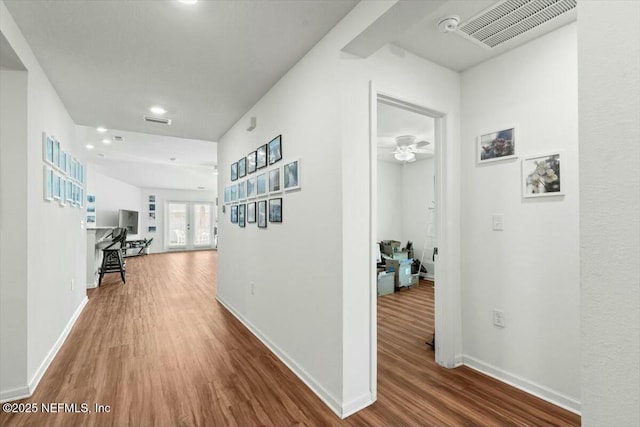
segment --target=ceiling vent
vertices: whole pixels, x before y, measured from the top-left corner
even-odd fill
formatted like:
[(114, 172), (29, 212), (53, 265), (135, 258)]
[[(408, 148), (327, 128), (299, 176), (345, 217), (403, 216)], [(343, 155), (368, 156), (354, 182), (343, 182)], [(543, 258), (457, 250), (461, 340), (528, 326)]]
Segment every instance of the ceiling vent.
[(478, 43), (488, 49), (492, 49), (568, 12), (576, 8), (576, 0), (507, 0), (499, 3), (460, 25), (456, 32), (466, 38)]
[(118, 135), (114, 136), (113, 137), (113, 141), (116, 142), (124, 142), (124, 137), (120, 136), (116, 136)]
[(148, 122), (159, 124), (170, 125), (171, 123), (171, 119), (161, 118), (162, 117), (146, 116), (145, 114), (144, 119), (147, 123)]

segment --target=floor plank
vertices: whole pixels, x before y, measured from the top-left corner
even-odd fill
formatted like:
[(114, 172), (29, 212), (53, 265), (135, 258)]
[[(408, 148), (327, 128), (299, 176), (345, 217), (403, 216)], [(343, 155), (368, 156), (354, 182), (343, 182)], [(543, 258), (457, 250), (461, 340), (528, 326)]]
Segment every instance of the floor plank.
[(127, 284), (122, 286), (116, 274), (106, 275), (101, 288), (89, 292), (89, 302), (32, 397), (20, 402), (51, 402), (101, 404), (110, 406), (110, 413), (72, 413), (0, 414), (0, 426), (349, 426), (447, 425), (501, 426), (505, 425), (572, 426), (581, 424), (578, 416), (464, 367), (451, 370), (439, 367), (433, 360), (433, 352), (424, 344), (433, 331), (433, 286), (427, 282), (411, 290), (379, 298), (379, 369), (378, 402), (345, 420), (340, 420), (315, 395), (228, 312), (215, 301), (217, 251), (199, 251), (145, 256), (127, 259)]

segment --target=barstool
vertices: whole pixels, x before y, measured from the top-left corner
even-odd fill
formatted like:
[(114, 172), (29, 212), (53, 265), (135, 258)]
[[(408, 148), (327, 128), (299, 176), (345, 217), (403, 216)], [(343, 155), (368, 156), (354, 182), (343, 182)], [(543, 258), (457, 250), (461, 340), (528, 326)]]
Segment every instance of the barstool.
[(115, 228), (111, 234), (113, 238), (109, 245), (102, 249), (103, 255), (102, 263), (99, 272), (99, 281), (98, 286), (100, 286), (104, 274), (109, 273), (119, 272), (122, 280), (126, 285), (125, 274), (125, 263), (122, 251), (125, 245), (127, 232), (127, 228)]

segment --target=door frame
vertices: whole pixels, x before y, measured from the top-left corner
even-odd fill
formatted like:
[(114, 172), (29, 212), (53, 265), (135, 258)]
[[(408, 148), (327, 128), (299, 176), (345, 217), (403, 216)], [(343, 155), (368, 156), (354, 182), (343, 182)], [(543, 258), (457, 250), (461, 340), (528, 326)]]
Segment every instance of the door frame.
[[(207, 250), (215, 248), (214, 239), (214, 229), (216, 221), (216, 208), (215, 201), (194, 201), (172, 200), (167, 200), (164, 204), (164, 209), (163, 213), (164, 221), (164, 241), (165, 251), (186, 251)], [(169, 216), (168, 207), (171, 204), (185, 204), (187, 207), (187, 214), (188, 220), (187, 224), (191, 224), (195, 218), (194, 217), (193, 206), (197, 204), (206, 204), (210, 205), (211, 216), (210, 221), (211, 238), (210, 245), (206, 246), (195, 246), (193, 243), (193, 236), (189, 236), (194, 227), (192, 225), (190, 230), (187, 230), (185, 237), (185, 247), (171, 247), (170, 244)]]
[(454, 126), (451, 117), (445, 113), (395, 95), (388, 91), (379, 89), (374, 81), (370, 81), (369, 99), (370, 113), (370, 133), (369, 150), (370, 172), (370, 219), (369, 239), (370, 261), (370, 368), (370, 379), (372, 400), (377, 400), (377, 269), (376, 230), (378, 218), (377, 211), (377, 102), (379, 101), (433, 118), (435, 122), (435, 200), (436, 204), (435, 219), (436, 244), (439, 250), (434, 278), (437, 284), (435, 288), (435, 361), (442, 366), (450, 368), (462, 365), (461, 346), (461, 333), (462, 329), (460, 283), (460, 240), (460, 215), (459, 192), (456, 188), (457, 181), (454, 174), (456, 170), (455, 159), (456, 150), (452, 132), (446, 132)]

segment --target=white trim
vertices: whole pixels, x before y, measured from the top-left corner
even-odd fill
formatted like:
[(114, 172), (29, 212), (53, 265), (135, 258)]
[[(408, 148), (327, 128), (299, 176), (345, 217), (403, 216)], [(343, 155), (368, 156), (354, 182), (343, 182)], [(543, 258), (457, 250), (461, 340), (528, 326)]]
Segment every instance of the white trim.
[(22, 387), (10, 390), (0, 392), (0, 402), (11, 401), (31, 397), (35, 391), (40, 381), (49, 367), (51, 363), (64, 343), (85, 306), (88, 302), (88, 297), (85, 297), (69, 320), (64, 329), (30, 381), (28, 387)]
[(343, 403), (342, 408), (342, 414), (341, 418), (344, 419), (353, 414), (376, 402), (372, 397), (371, 393), (366, 393), (361, 396), (346, 403)]
[(97, 288), (97, 284), (95, 281), (92, 283), (90, 283), (86, 285), (87, 290), (88, 289), (92, 289)]
[(334, 397), (326, 390), (292, 358), (275, 344), (261, 331), (247, 319), (219, 296), (216, 296), (216, 300), (221, 304), (235, 317), (257, 338), (277, 357), (331, 409), (338, 417), (343, 418), (343, 408), (339, 400)]
[(506, 371), (467, 355), (462, 356), (464, 365), (468, 367), (535, 396), (576, 414), (581, 415), (581, 405), (580, 401), (543, 385), (539, 384), (517, 375)]
[(8, 402), (28, 398), (32, 395), (31, 394), (27, 386), (17, 388), (3, 391), (0, 391), (0, 403)]

